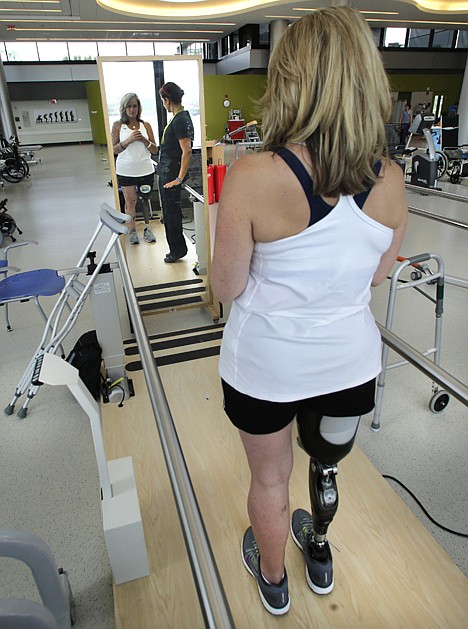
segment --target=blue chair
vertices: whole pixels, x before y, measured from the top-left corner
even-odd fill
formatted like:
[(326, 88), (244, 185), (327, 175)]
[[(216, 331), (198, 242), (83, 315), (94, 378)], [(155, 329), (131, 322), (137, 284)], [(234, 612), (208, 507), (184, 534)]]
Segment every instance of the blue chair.
[(47, 317), (39, 301), (39, 297), (50, 296), (55, 295), (61, 292), (65, 284), (65, 279), (57, 274), (57, 271), (52, 269), (41, 269), (24, 272), (20, 272), (13, 275), (8, 274), (12, 271), (20, 271), (15, 267), (8, 266), (8, 250), (19, 246), (23, 246), (29, 244), (38, 244), (33, 241), (16, 242), (5, 248), (0, 263), (0, 278), (3, 277), (0, 282), (0, 306), (5, 306), (6, 329), (11, 332), (11, 327), (8, 314), (8, 304), (14, 302), (25, 302), (30, 300), (34, 300), (35, 304), (43, 319), (47, 322)]

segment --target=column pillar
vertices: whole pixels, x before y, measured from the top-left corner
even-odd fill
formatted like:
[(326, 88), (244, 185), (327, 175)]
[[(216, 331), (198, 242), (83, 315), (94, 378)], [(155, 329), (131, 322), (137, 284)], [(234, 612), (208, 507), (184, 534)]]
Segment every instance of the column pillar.
[(270, 52), (272, 52), (274, 48), (280, 39), (282, 35), (288, 27), (289, 23), (286, 19), (275, 19), (270, 24)]
[(11, 136), (14, 136), (15, 140), (17, 140), (17, 132), (12, 109), (8, 88), (4, 71), (3, 63), (0, 60), (0, 120), (1, 130), (6, 140), (9, 140)]
[(467, 58), (461, 91), (458, 108), (459, 121), (458, 140), (459, 145), (468, 143), (468, 55)]

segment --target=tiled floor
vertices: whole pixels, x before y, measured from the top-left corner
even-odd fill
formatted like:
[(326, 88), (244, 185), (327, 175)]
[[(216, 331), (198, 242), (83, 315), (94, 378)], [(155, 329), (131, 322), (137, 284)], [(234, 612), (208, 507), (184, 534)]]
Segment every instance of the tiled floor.
[[(77, 605), (77, 629), (109, 629), (114, 627), (111, 576), (102, 532), (98, 490), (98, 478), (88, 421), (65, 387), (43, 387), (25, 420), (1, 414), (0, 475), (1, 497), (0, 526), (35, 531), (49, 543), (59, 564), (68, 570)], [(468, 410), (453, 398), (440, 416), (430, 412), (431, 382), (411, 366), (388, 371), (383, 406), (381, 431), (377, 434), (370, 430), (371, 416), (363, 417), (357, 442), (381, 473), (394, 476), (411, 489), (437, 521), (451, 529), (468, 533), (467, 467)], [(94, 229), (101, 202), (114, 203), (112, 190), (107, 186), (110, 176), (106, 149), (87, 145), (44, 148), (38, 155), (43, 162), (32, 167), (29, 181), (6, 185), (4, 192), (8, 207), (24, 233), (21, 238), (35, 240), (40, 244), (19, 248), (10, 254), (10, 262), (24, 270), (46, 266), (61, 268), (74, 266)], [(10, 309), (14, 331), (0, 330), (2, 403), (5, 407), (41, 335), (42, 324), (32, 304), (17, 304)], [(427, 250), (442, 254), (448, 275), (468, 278), (467, 233), (460, 229), (412, 215), (401, 255), (413, 255)], [(460, 380), (467, 382), (468, 336), (467, 332), (468, 290), (450, 285), (446, 287), (441, 366)], [(433, 345), (434, 305), (411, 288), (398, 294), (394, 331), (415, 347), (425, 350)], [(37, 597), (29, 571), (11, 560), (0, 559), (0, 596)], [(467, 540), (442, 530), (431, 523), (404, 491), (395, 484), (395, 488), (464, 572), (468, 574)], [(211, 318), (206, 311), (197, 309), (175, 314), (158, 315), (144, 320), (149, 334), (210, 324)], [(468, 204), (410, 193), (408, 204), (468, 222)], [(384, 321), (388, 294), (388, 283), (374, 290), (373, 309), (379, 321)], [(73, 338), (94, 326), (87, 305), (78, 321)], [(121, 317), (124, 338), (131, 336), (125, 314)], [(450, 188), (466, 196), (466, 184)], [(51, 298), (45, 302), (49, 308), (55, 301)]]

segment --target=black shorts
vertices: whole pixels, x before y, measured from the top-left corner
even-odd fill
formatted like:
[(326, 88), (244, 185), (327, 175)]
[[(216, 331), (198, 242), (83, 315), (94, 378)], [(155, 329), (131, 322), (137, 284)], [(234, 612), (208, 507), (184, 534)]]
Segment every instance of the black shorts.
[(135, 187), (143, 185), (149, 185), (152, 187), (154, 180), (154, 172), (147, 175), (136, 177), (132, 177), (120, 175), (117, 175), (117, 179), (118, 181), (119, 187), (128, 187), (135, 186)]
[(238, 428), (250, 434), (268, 434), (276, 432), (287, 426), (295, 417), (301, 404), (305, 404), (318, 414), (334, 417), (347, 417), (360, 416), (369, 412), (374, 408), (376, 378), (365, 383), (348, 389), (293, 402), (275, 402), (257, 399), (239, 392), (222, 380), (224, 396), (224, 410), (233, 424)]

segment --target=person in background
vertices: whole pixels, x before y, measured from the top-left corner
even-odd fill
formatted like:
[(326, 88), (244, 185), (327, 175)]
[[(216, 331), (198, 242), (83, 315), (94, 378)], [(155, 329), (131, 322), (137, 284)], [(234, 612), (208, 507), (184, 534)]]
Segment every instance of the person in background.
[(411, 108), (411, 103), (406, 102), (404, 109), (400, 117), (400, 123), (401, 127), (400, 136), (400, 144), (404, 145), (408, 136), (410, 126), (413, 120), (413, 116)]
[[(263, 151), (237, 159), (227, 171), (218, 211), (211, 276), (213, 292), (224, 305), (233, 302), (223, 336), (219, 366), (226, 414), (238, 429), (252, 474), (247, 506), (250, 522), (242, 541), (242, 562), (255, 580), (265, 609), (276, 615), (285, 614), (290, 606), (285, 550), (289, 529), (305, 558), (307, 583), (316, 594), (328, 594), (333, 588), (333, 561), (326, 533), (338, 505), (335, 465), (351, 450), (361, 415), (374, 408), (375, 378), (381, 369), (381, 338), (369, 306), (372, 287), (384, 281), (395, 260), (405, 232), (407, 209), (402, 171), (397, 164), (385, 158), (386, 143), (385, 126), (392, 109), (387, 77), (368, 25), (358, 11), (348, 6), (320, 9), (290, 25), (277, 44), (270, 59), (266, 92), (262, 100)], [(293, 466), (292, 430), (296, 416), (300, 442), (310, 457), (309, 480), (311, 511), (299, 507), (290, 518), (289, 481)]]
[(159, 185), (165, 230), (169, 251), (163, 260), (167, 263), (173, 263), (184, 257), (187, 253), (187, 246), (183, 232), (182, 221), (181, 200), (182, 184), (187, 174), (191, 161), (194, 132), (193, 124), (189, 113), (182, 104), (184, 92), (178, 85), (172, 82), (164, 83), (159, 91), (164, 107), (172, 116), (164, 131), (161, 141), (159, 163), (158, 167)]
[[(153, 185), (155, 165), (151, 158), (151, 154), (157, 154), (158, 150), (151, 125), (141, 119), (142, 108), (140, 100), (135, 93), (127, 93), (121, 99), (119, 108), (120, 120), (114, 123), (111, 132), (114, 156), (117, 155), (115, 164), (117, 179), (125, 200), (125, 212), (132, 217), (132, 221), (128, 224), (130, 232), (129, 240), (131, 244), (139, 244), (139, 238), (135, 223), (135, 211), (137, 199), (137, 188), (142, 185)], [(144, 229), (144, 238), (149, 242), (155, 242), (156, 238), (147, 224)]]

